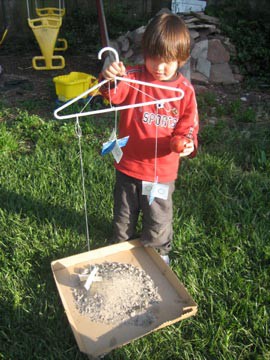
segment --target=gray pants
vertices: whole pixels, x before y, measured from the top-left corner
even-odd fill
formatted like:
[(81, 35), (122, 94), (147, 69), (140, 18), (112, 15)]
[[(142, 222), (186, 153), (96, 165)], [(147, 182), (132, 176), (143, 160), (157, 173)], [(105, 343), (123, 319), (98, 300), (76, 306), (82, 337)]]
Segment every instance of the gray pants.
[(167, 201), (156, 197), (150, 206), (148, 196), (142, 195), (142, 181), (128, 176), (116, 170), (116, 181), (114, 191), (114, 242), (121, 242), (132, 239), (136, 237), (136, 228), (140, 212), (142, 212), (142, 233), (140, 239), (144, 246), (149, 246), (154, 247), (160, 250), (163, 255), (170, 251), (173, 234), (172, 222), (173, 216), (172, 194), (175, 187), (174, 181), (165, 184), (169, 186), (169, 193)]

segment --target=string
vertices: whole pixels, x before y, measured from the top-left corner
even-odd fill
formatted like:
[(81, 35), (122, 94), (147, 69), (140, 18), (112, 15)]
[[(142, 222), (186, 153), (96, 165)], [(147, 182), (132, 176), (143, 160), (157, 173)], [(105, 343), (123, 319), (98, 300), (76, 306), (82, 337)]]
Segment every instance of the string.
[[(134, 86), (133, 86), (129, 83), (127, 83), (127, 85), (141, 93), (147, 96), (151, 99), (157, 101), (158, 99), (141, 90)], [(163, 107), (166, 112), (169, 112), (170, 110), (171, 109), (166, 109), (166, 105), (167, 107), (168, 105), (167, 103), (163, 103)]]
[[(158, 127), (156, 123), (155, 141), (155, 150), (154, 167), (154, 182), (158, 182), (157, 175), (157, 160), (158, 144)], [(158, 114), (158, 106), (157, 108), (157, 116)]]
[(83, 194), (84, 207), (85, 215), (86, 235), (87, 241), (88, 251), (90, 251), (90, 247), (89, 230), (88, 218), (87, 211), (86, 193), (85, 188), (85, 183), (84, 168), (83, 163), (82, 150), (81, 143), (82, 131), (79, 122), (79, 118), (77, 115), (75, 126), (75, 131), (78, 138), (79, 149), (79, 153), (81, 169), (82, 186)]
[(90, 104), (96, 94), (98, 93), (99, 89), (96, 89), (89, 98), (88, 100), (82, 108), (80, 112), (81, 113), (83, 112), (86, 107)]
[[(80, 163), (81, 171), (82, 185), (83, 197), (84, 207), (85, 217), (86, 235), (88, 251), (90, 251), (90, 244), (89, 229), (89, 225), (87, 207), (86, 193), (85, 184), (84, 168), (82, 150), (81, 142), (82, 132), (79, 121), (79, 116), (76, 117), (75, 128), (75, 132), (78, 138), (79, 152)], [(83, 112), (86, 107), (88, 106), (95, 95), (98, 91), (99, 90), (96, 90), (89, 99), (83, 107), (80, 112)], [(117, 125), (117, 110), (115, 113), (115, 129)], [(112, 107), (111, 98), (110, 100), (110, 104)]]
[(127, 83), (128, 86), (147, 96), (151, 99), (153, 100), (157, 100), (156, 98), (143, 91), (138, 88), (134, 86), (129, 83)]
[[(82, 132), (79, 121), (79, 116), (76, 117), (75, 127), (75, 131), (78, 138), (79, 151), (80, 161), (81, 173), (82, 183), (83, 197), (84, 207), (85, 217), (86, 235), (88, 251), (90, 251), (90, 243), (89, 230), (89, 226), (87, 208), (86, 194), (85, 183), (84, 168), (81, 143)], [(91, 102), (94, 97), (98, 91), (98, 89), (97, 88), (92, 95), (82, 108), (80, 112), (80, 113), (84, 111), (84, 110)]]
[[(115, 113), (114, 124), (114, 130), (116, 136), (117, 133), (117, 118), (118, 112), (116, 108), (115, 107), (114, 115)], [(113, 105), (111, 99), (111, 92), (110, 83), (109, 81), (108, 86), (109, 90), (108, 88), (109, 99), (110, 107), (113, 108)], [(114, 91), (116, 92), (117, 86), (117, 82), (115, 79), (114, 87)]]
[[(155, 142), (154, 159), (154, 182), (158, 182), (157, 171), (157, 167), (158, 155), (157, 157), (158, 151), (158, 127), (156, 124), (155, 135)], [(150, 95), (134, 86), (130, 85), (132, 84), (127, 83), (127, 85), (141, 93), (145, 95), (154, 100), (158, 100), (156, 98)], [(159, 113), (158, 108), (159, 110), (159, 106), (158, 104), (156, 105), (157, 111), (157, 116)], [(162, 104), (163, 108), (165, 104)]]

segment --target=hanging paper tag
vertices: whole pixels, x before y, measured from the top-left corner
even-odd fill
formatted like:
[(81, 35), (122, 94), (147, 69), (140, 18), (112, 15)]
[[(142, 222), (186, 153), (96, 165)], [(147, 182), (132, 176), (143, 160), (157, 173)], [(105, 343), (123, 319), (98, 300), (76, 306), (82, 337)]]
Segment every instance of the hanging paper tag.
[(108, 153), (112, 152), (115, 147), (123, 147), (127, 144), (129, 137), (129, 136), (119, 139), (116, 139), (109, 141), (105, 143), (103, 143), (102, 152), (101, 150), (101, 155), (104, 155)]
[(103, 143), (101, 154), (102, 156), (106, 154), (111, 152), (113, 149), (115, 145), (116, 140), (112, 141), (109, 141), (105, 143)]
[(109, 142), (110, 141), (116, 140), (117, 136), (116, 135), (115, 129), (113, 129), (109, 138)]
[(116, 139), (115, 144), (112, 150), (112, 154), (116, 162), (119, 163), (123, 155), (123, 151), (121, 149), (119, 145), (119, 140), (118, 142)]
[(169, 188), (169, 186), (164, 184), (160, 184), (156, 182), (151, 182), (143, 181), (142, 184), (142, 194), (144, 195), (148, 195), (150, 198), (150, 202), (149, 200), (150, 206), (155, 197), (167, 200), (168, 196)]
[(153, 185), (153, 186), (150, 192), (149, 201), (149, 205), (151, 206), (155, 198), (155, 194), (157, 183), (156, 181)]
[(116, 138), (116, 133), (114, 129), (113, 129), (111, 133), (108, 141), (104, 143), (103, 142), (102, 152), (101, 150), (101, 155), (104, 155), (112, 151), (113, 147), (115, 146), (115, 142), (117, 137)]
[(96, 274), (98, 270), (97, 266), (96, 268), (95, 266), (94, 268), (87, 279), (85, 284), (84, 286), (87, 291), (89, 290)]
[(120, 147), (124, 147), (127, 143), (129, 139), (129, 136), (126, 136), (126, 137), (118, 139), (117, 140), (118, 143)]

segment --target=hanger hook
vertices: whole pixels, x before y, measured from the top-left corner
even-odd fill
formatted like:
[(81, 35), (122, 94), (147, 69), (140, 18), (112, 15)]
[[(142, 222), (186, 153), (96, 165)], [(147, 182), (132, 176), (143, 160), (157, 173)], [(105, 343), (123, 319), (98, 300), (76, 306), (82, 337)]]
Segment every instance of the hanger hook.
[(115, 59), (116, 62), (119, 63), (119, 57), (118, 53), (114, 48), (110, 47), (105, 47), (101, 49), (98, 54), (98, 59), (101, 60), (102, 56), (102, 54), (106, 51), (110, 51), (114, 53)]

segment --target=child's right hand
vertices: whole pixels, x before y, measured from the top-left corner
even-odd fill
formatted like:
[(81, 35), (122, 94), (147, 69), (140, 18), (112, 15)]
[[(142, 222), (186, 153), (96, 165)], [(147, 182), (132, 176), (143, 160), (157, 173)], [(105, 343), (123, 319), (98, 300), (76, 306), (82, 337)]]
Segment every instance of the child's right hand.
[(107, 68), (102, 71), (102, 75), (104, 79), (108, 80), (112, 80), (117, 76), (122, 76), (126, 75), (126, 69), (123, 63), (122, 62), (116, 63), (118, 62), (112, 62)]

